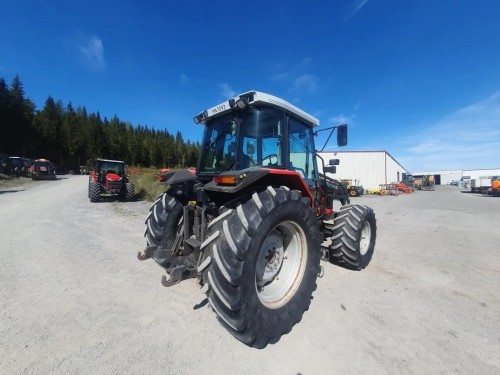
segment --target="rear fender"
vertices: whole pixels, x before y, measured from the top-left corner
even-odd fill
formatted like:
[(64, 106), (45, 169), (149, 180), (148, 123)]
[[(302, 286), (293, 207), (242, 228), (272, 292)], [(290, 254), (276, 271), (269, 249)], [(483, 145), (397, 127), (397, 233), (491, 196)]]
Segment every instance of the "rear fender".
[(312, 208), (314, 205), (314, 199), (310, 189), (303, 178), (298, 172), (279, 169), (253, 168), (244, 170), (238, 171), (230, 171), (222, 173), (218, 176), (235, 176), (238, 181), (236, 185), (218, 185), (215, 180), (211, 181), (205, 185), (205, 190), (209, 192), (241, 195), (247, 191), (255, 189), (256, 187), (269, 186), (286, 186), (291, 189), (301, 191), (303, 197), (308, 197)]

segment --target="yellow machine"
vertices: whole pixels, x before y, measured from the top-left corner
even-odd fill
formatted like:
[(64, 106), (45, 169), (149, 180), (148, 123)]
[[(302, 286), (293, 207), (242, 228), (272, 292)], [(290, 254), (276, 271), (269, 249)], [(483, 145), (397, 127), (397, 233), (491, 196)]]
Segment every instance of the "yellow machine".
[(346, 183), (347, 183), (347, 188), (348, 194), (350, 197), (354, 197), (361, 196), (364, 192), (364, 190), (362, 186), (352, 185), (352, 179), (340, 179), (341, 182)]

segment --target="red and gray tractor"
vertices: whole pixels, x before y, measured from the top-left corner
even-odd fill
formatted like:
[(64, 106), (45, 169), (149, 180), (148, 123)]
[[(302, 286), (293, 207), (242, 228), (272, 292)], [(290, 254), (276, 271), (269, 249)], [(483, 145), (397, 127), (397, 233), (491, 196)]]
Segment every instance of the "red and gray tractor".
[[(334, 172), (339, 160), (324, 161), (315, 148), (314, 139), (319, 120), (280, 98), (252, 90), (198, 114), (193, 121), (206, 125), (196, 174), (183, 170), (169, 173), (164, 183), (167, 189), (154, 203), (146, 220), (147, 247), (137, 255), (140, 260), (154, 258), (169, 274), (161, 279), (164, 286), (171, 286), (187, 278), (197, 277), (211, 307), (224, 327), (235, 337), (250, 346), (261, 348), (278, 341), (282, 335), (288, 333), (309, 307), (317, 278), (323, 271), (319, 260), (324, 260), (352, 270), (361, 270), (367, 266), (373, 255), (376, 238), (376, 220), (373, 210), (363, 205), (351, 205), (345, 184), (324, 174)], [(347, 144), (347, 124), (324, 129), (331, 131), (328, 141), (336, 128), (338, 146)], [(334, 200), (340, 208), (334, 211)]]
[(134, 199), (135, 195), (135, 188), (133, 184), (129, 182), (129, 178), (126, 174), (126, 164), (122, 161), (102, 159), (97, 159), (94, 163), (94, 169), (89, 172), (89, 176), (88, 197), (90, 198), (90, 202), (96, 202), (100, 201), (101, 197), (118, 197), (119, 199), (129, 201)]

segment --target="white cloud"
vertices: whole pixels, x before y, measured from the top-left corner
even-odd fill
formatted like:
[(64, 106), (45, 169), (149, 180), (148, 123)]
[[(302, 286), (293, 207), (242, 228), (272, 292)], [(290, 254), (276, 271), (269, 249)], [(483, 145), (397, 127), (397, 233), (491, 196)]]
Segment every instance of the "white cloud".
[(356, 118), (356, 114), (360, 108), (361, 104), (361, 102), (357, 102), (353, 107), (351, 115), (347, 115), (341, 114), (333, 116), (328, 119), (328, 126), (332, 125), (347, 124), (351, 127), (353, 126), (354, 120)]
[(328, 126), (332, 125), (348, 124), (352, 123), (353, 119), (354, 119), (354, 115), (349, 116), (345, 116), (342, 114), (332, 117), (328, 120), (329, 122)]
[(269, 69), (273, 72), (270, 78), (271, 81), (280, 83), (287, 86), (290, 93), (295, 94), (308, 93), (308, 94), (316, 92), (319, 85), (320, 79), (318, 75), (310, 73), (310, 68), (313, 61), (311, 57), (306, 57), (299, 61), (283, 64), (285, 63), (276, 64)]
[(500, 92), (486, 99), (468, 106), (434, 122), (431, 126), (416, 132), (411, 139), (406, 139), (401, 142), (397, 158), (408, 170), (438, 170), (496, 168), (500, 167), (500, 160), (498, 156), (500, 148)]
[(186, 84), (190, 82), (190, 78), (185, 74), (183, 72), (180, 76), (179, 80), (181, 84)]
[(220, 92), (221, 96), (226, 100), (227, 99), (234, 98), (236, 95), (236, 93), (229, 84), (225, 83), (221, 83), (223, 84), (219, 84)]
[(105, 69), (106, 65), (104, 54), (104, 49), (103, 44), (100, 38), (94, 35), (89, 37), (85, 37), (83, 41), (79, 44), (79, 50), (88, 66), (92, 69), (99, 70)]
[(368, 1), (369, 0), (356, 0), (356, 4), (354, 9), (352, 13), (351, 12), (351, 17), (352, 17), (364, 7)]
[(316, 90), (318, 86), (318, 78), (316, 75), (312, 74), (304, 74), (294, 79), (292, 87), (293, 92), (298, 92), (305, 91), (309, 93), (314, 93)]

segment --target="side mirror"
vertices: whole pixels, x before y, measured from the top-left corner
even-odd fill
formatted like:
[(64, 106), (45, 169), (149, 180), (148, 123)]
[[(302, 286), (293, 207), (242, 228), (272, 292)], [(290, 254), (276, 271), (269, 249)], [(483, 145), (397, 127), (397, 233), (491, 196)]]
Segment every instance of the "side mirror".
[(337, 145), (340, 146), (338, 147), (347, 145), (347, 138), (348, 140), (347, 133), (347, 124), (342, 124), (344, 125), (339, 125), (337, 128)]
[(323, 170), (325, 174), (326, 173), (330, 173), (335, 174), (336, 172), (336, 166), (325, 166)]
[(339, 161), (340, 163), (339, 159), (330, 159), (329, 162), (329, 166), (334, 166), (339, 165)]

